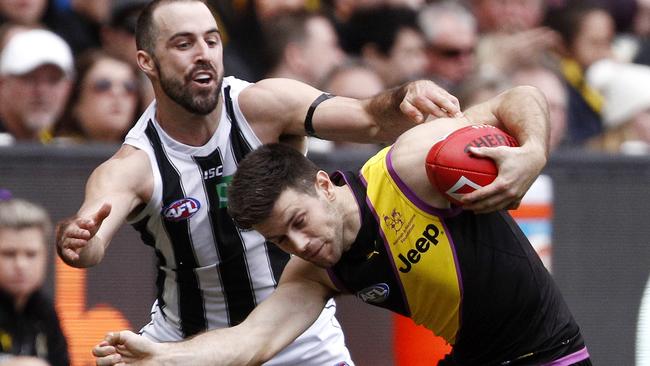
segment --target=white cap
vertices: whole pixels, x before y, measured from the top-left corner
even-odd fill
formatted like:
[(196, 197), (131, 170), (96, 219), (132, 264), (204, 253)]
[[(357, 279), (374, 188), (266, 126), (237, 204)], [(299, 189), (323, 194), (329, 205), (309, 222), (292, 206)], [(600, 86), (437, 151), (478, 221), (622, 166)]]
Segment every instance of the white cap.
[(635, 115), (650, 108), (650, 66), (615, 61), (606, 59), (597, 62), (590, 66), (586, 74), (587, 82), (602, 94), (605, 99), (605, 104), (603, 110), (603, 121), (607, 127), (615, 127), (630, 120)]
[(50, 64), (57, 66), (69, 76), (73, 76), (73, 70), (74, 64), (72, 52), (67, 43), (59, 36), (52, 32), (41, 29), (35, 29), (17, 33), (12, 36), (7, 43), (2, 53), (0, 60), (0, 75), (23, 75), (32, 71), (38, 67), (43, 65)]

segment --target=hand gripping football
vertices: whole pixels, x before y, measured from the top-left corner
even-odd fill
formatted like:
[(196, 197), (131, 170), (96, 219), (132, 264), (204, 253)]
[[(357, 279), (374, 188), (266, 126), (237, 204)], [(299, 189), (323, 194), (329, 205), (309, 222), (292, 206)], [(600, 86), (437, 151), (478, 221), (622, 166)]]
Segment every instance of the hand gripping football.
[(460, 198), (464, 195), (491, 183), (496, 177), (498, 172), (496, 165), (493, 160), (472, 155), (469, 151), (469, 147), (519, 146), (517, 142), (512, 136), (493, 126), (487, 125), (474, 125), (458, 129), (433, 145), (426, 158), (426, 171), (430, 183), (451, 202), (457, 205), (461, 205)]

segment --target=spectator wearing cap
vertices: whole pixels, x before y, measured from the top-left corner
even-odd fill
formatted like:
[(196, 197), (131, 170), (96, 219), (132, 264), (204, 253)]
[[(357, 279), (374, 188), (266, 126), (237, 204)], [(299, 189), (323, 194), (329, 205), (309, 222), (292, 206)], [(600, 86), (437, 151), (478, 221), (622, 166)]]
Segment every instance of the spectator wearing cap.
[[(46, 273), (48, 250), (47, 244), (51, 229), (51, 223), (48, 213), (40, 206), (22, 199), (14, 198), (5, 190), (0, 190), (0, 363), (11, 360), (17, 361), (11, 356), (29, 356), (38, 357), (48, 361), (53, 366), (68, 366), (70, 362), (66, 339), (60, 327), (59, 320), (51, 300), (43, 293), (42, 288)], [(44, 363), (27, 362), (11, 364), (22, 365), (41, 365)]]
[(604, 98), (604, 102), (602, 114), (605, 129), (603, 134), (592, 140), (590, 146), (604, 151), (616, 153), (650, 153), (650, 88), (650, 66), (615, 61), (608, 59), (604, 59), (593, 64), (586, 73), (586, 79)]
[(69, 94), (73, 77), (73, 56), (69, 47), (63, 39), (50, 31), (38, 29), (19, 32), (10, 37), (0, 57), (0, 133), (7, 133), (17, 141), (35, 141), (48, 142), (50, 137), (49, 131), (55, 121), (60, 117)]

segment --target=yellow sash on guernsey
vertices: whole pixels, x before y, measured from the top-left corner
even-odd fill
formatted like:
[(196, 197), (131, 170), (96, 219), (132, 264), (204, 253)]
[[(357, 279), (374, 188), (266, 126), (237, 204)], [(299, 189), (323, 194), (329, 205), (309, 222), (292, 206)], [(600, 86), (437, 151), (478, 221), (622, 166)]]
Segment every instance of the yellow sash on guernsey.
[(440, 218), (417, 207), (398, 186), (389, 173), (386, 159), (390, 146), (377, 154), (364, 165), (361, 172), (367, 183), (367, 196), (378, 218), (395, 266), (394, 270), (399, 276), (412, 318), (417, 324), (421, 324), (454, 345), (459, 326), (459, 316), (461, 296), (458, 273), (454, 256), (454, 251)]

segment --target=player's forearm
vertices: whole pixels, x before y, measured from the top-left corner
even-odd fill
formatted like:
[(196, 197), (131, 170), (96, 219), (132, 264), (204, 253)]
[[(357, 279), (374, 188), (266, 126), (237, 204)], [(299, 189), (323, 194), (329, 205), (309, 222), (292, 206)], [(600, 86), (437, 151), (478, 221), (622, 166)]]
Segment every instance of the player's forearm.
[(501, 95), (500, 100), (495, 109), (495, 114), (497, 118), (505, 127), (518, 141), (520, 145), (536, 151), (545, 160), (548, 154), (549, 128), (549, 115), (547, 102), (544, 96), (538, 89), (527, 86), (521, 86), (509, 90)]
[(255, 335), (248, 333), (242, 328), (234, 327), (230, 328), (210, 331), (183, 342), (161, 344), (152, 360), (158, 365), (171, 366), (200, 365), (258, 365), (266, 361), (256, 350), (254, 342)]
[(408, 117), (401, 112), (400, 106), (406, 95), (408, 83), (404, 85), (387, 90), (371, 98), (364, 101), (364, 108), (366, 112), (374, 122), (375, 128), (372, 137), (381, 142), (392, 142), (402, 133), (415, 125)]
[(82, 268), (86, 268), (94, 266), (100, 263), (103, 258), (105, 251), (105, 245), (100, 237), (96, 236), (91, 239), (88, 246), (81, 250), (79, 254), (79, 258), (76, 262), (75, 267)]

